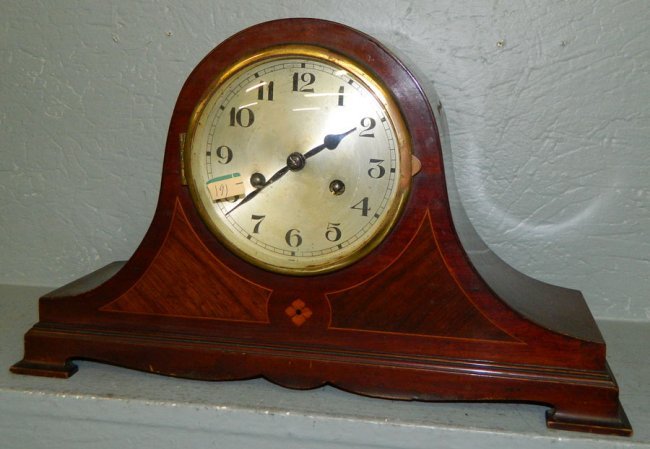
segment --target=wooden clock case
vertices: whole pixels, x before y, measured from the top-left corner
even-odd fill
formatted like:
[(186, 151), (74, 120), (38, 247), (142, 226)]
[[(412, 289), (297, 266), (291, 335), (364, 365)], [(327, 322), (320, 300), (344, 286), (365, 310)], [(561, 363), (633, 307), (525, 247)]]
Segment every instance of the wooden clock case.
[[(465, 215), (454, 185), (441, 104), (428, 99), (409, 70), (376, 40), (340, 24), (312, 19), (288, 19), (255, 25), (220, 44), (198, 64), (182, 88), (169, 126), (158, 205), (150, 229), (130, 260), (112, 264), (40, 298), (38, 323), (25, 335), (25, 358), (10, 369), (15, 373), (68, 378), (77, 370), (72, 359), (92, 360), (160, 374), (206, 380), (264, 378), (287, 387), (305, 389), (329, 384), (364, 395), (410, 400), (521, 401), (548, 405), (547, 425), (554, 428), (629, 435), (632, 430), (618, 399), (618, 388), (605, 360), (605, 344), (580, 292), (545, 284), (519, 273), (499, 259), (481, 240)], [(194, 108), (218, 72), (258, 49), (289, 43), (323, 46), (351, 58), (378, 75), (393, 93), (407, 123), (413, 142), (413, 152), (423, 165), (412, 181), (412, 192), (399, 222), (381, 245), (362, 260), (346, 268), (320, 276), (292, 277), (262, 270), (233, 255), (211, 233), (200, 218), (182, 178), (181, 142)]]

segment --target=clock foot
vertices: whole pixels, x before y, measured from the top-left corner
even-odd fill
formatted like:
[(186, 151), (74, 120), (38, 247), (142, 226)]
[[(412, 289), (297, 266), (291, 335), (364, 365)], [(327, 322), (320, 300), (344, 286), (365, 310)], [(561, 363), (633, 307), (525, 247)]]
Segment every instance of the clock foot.
[(61, 364), (40, 362), (34, 362), (23, 360), (11, 366), (10, 371), (16, 374), (22, 374), (45, 377), (68, 378), (77, 372), (78, 368), (73, 362), (66, 361)]
[(611, 415), (596, 415), (584, 410), (574, 410), (565, 408), (557, 407), (546, 412), (546, 421), (549, 428), (556, 429), (614, 435), (629, 436), (632, 434), (632, 427), (619, 401), (616, 408)]
[(60, 334), (55, 332), (53, 333), (40, 328), (36, 325), (25, 334), (25, 350), (23, 359), (11, 366), (10, 371), (16, 374), (22, 374), (45, 377), (50, 377), (67, 379), (77, 372), (78, 368), (72, 361), (73, 353), (68, 352), (68, 346), (62, 344), (62, 338)]

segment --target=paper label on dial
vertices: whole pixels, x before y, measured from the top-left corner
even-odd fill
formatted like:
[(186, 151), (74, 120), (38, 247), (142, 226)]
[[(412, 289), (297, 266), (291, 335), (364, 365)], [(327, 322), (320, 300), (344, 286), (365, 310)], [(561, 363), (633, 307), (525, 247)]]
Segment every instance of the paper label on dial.
[(233, 173), (214, 178), (209, 180), (206, 184), (212, 200), (215, 201), (244, 194), (245, 192), (245, 186), (240, 173)]

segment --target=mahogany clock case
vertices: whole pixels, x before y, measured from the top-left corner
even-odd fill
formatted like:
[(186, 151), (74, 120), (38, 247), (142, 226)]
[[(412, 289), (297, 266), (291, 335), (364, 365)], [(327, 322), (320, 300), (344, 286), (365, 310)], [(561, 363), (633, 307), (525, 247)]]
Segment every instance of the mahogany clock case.
[[(428, 98), (410, 71), (395, 56), (373, 38), (341, 24), (313, 19), (286, 19), (254, 25), (221, 43), (198, 64), (181, 90), (171, 118), (165, 152), (160, 194), (152, 225), (131, 259), (114, 263), (40, 298), (38, 323), (25, 334), (25, 357), (10, 369), (15, 373), (67, 378), (76, 371), (73, 359), (87, 359), (165, 375), (210, 380), (264, 378), (286, 387), (307, 389), (330, 384), (348, 391), (378, 397), (412, 400), (521, 401), (548, 405), (547, 425), (561, 429), (629, 435), (632, 430), (618, 399), (618, 387), (606, 363), (606, 345), (580, 292), (538, 282), (509, 267), (485, 246), (466, 217), (455, 188), (442, 107), (435, 97)], [(355, 61), (383, 82), (398, 105), (410, 133), (413, 153), (423, 165), (412, 181), (410, 197), (397, 224), (381, 244), (363, 259), (338, 271), (314, 276), (295, 277), (263, 270), (234, 255), (212, 234), (199, 215), (183, 179), (182, 144), (192, 113), (216, 76), (234, 63), (266, 48), (288, 44), (320, 46)]]

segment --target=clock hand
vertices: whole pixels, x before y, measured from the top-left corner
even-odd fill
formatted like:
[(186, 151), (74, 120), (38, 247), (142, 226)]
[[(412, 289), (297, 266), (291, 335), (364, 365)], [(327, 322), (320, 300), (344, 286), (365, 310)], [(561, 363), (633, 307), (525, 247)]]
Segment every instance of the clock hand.
[(285, 174), (289, 171), (289, 166), (285, 166), (278, 171), (270, 178), (264, 183), (259, 186), (258, 188), (247, 195), (234, 207), (224, 214), (228, 215), (242, 205), (246, 203), (251, 200), (258, 194), (266, 187), (281, 178)]
[(276, 181), (286, 174), (289, 170), (298, 171), (305, 167), (306, 159), (314, 156), (326, 148), (330, 150), (336, 149), (342, 139), (357, 129), (355, 127), (341, 134), (330, 134), (325, 136), (323, 143), (315, 147), (303, 154), (296, 152), (290, 154), (287, 159), (287, 164), (279, 170), (270, 178), (256, 189), (247, 195), (234, 207), (224, 214), (228, 215), (242, 205), (248, 202), (258, 195), (262, 190)]
[(325, 136), (323, 144), (320, 145), (310, 150), (303, 155), (305, 159), (312, 157), (320, 152), (326, 148), (330, 150), (336, 149), (341, 140), (348, 135), (353, 132), (358, 128), (354, 127), (346, 132), (337, 135), (332, 134)]

